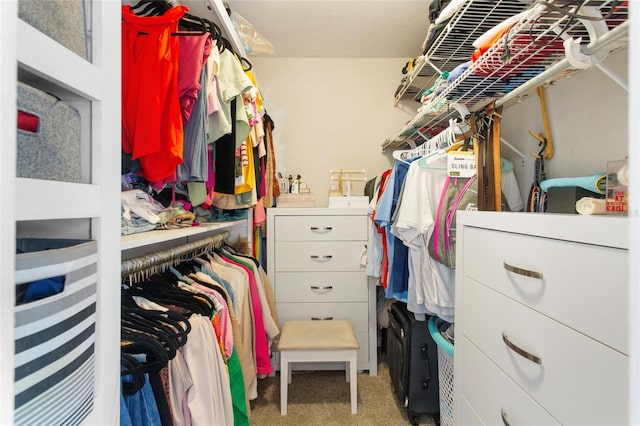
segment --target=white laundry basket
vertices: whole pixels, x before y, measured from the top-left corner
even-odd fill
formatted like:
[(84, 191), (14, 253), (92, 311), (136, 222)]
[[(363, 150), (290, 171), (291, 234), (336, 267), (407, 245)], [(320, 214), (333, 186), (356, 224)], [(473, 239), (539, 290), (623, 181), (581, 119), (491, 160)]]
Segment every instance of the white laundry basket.
[(438, 351), (439, 387), (440, 417), (441, 426), (453, 426), (453, 384), (454, 362), (454, 346), (446, 339), (441, 335), (437, 323), (442, 321), (433, 315), (428, 322), (428, 326), (431, 336), (437, 345)]

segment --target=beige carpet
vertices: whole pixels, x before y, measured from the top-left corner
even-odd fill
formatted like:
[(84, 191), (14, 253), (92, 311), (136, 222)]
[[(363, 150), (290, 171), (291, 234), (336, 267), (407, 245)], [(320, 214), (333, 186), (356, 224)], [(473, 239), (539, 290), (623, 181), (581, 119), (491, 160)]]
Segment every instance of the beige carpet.
[[(378, 376), (371, 377), (366, 373), (358, 373), (358, 414), (350, 414), (349, 384), (345, 380), (344, 371), (319, 371), (309, 372), (295, 371), (288, 392), (288, 414), (282, 417), (280, 413), (280, 395), (279, 374), (258, 381), (258, 398), (251, 403), (251, 424), (255, 426), (294, 425), (317, 425), (321, 426), (346, 425), (380, 425), (389, 426), (410, 424), (404, 408), (399, 402), (393, 392), (386, 360), (383, 353), (379, 353)], [(427, 415), (419, 419), (419, 425), (436, 425), (432, 417)]]

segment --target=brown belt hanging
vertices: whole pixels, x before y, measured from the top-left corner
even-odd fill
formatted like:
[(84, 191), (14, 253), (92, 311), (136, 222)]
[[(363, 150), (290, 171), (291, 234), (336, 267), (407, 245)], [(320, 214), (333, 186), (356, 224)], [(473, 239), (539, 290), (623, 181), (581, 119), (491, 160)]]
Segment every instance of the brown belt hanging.
[(471, 127), (477, 130), (473, 134), (473, 148), (476, 161), (476, 166), (478, 195), (477, 206), (478, 210), (482, 211), (486, 210), (486, 198), (485, 194), (486, 180), (484, 166), (484, 136), (479, 132), (483, 131), (477, 122), (478, 118), (475, 114), (470, 117)]
[(477, 130), (474, 134), (474, 151), (477, 163), (478, 191), (478, 210), (485, 211), (501, 211), (502, 207), (501, 176), (501, 159), (500, 144), (501, 117), (502, 107), (496, 108), (493, 102), (478, 114), (471, 117), (472, 123)]
[(501, 191), (501, 121), (502, 105), (496, 109), (490, 110), (491, 124), (489, 134), (487, 149), (487, 162), (488, 188), (487, 210), (496, 211), (501, 211), (502, 202)]

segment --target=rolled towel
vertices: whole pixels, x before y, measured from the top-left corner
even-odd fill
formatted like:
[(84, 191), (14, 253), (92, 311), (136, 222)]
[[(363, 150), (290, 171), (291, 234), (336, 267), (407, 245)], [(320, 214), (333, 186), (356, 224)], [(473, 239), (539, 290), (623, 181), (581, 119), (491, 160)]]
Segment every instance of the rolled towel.
[(602, 215), (606, 214), (606, 199), (595, 198), (591, 197), (583, 197), (576, 202), (576, 210), (579, 214), (586, 215)]
[(618, 182), (624, 186), (628, 186), (629, 180), (628, 171), (628, 167), (626, 163), (625, 164), (617, 173), (616, 172)]
[(601, 194), (604, 194), (606, 189), (606, 181), (607, 175), (604, 173), (599, 173), (588, 176), (580, 177), (558, 178), (547, 179), (540, 182), (540, 187), (543, 191), (547, 192), (550, 187), (562, 187), (577, 186), (590, 191)]

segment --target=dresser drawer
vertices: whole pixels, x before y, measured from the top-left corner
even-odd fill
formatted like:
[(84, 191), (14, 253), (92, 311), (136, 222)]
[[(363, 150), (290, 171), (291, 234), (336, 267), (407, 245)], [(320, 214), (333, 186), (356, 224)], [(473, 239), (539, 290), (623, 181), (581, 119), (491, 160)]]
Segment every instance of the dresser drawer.
[[(616, 351), (469, 278), (465, 278), (462, 305), (464, 316), (461, 332), (490, 359), (562, 424), (600, 424), (615, 425), (627, 423), (627, 385), (629, 369), (628, 357)], [(540, 357), (539, 363), (519, 355), (518, 351)], [(505, 342), (504, 335), (512, 346)], [(602, 321), (609, 320), (601, 316)]]
[(319, 319), (348, 320), (352, 321), (355, 333), (368, 333), (368, 303), (283, 303), (277, 302), (276, 307), (281, 323), (291, 320), (306, 320)]
[(368, 302), (368, 282), (366, 272), (361, 272), (276, 272), (275, 289), (276, 300), (280, 302)]
[(483, 426), (482, 420), (478, 416), (477, 414), (464, 397), (464, 394), (460, 400), (461, 406), (459, 412), (460, 419), (456, 419), (456, 424), (460, 425), (469, 426)]
[[(629, 348), (627, 330), (628, 314), (627, 301), (628, 271), (628, 252), (625, 250), (477, 228), (464, 227), (464, 274), (520, 302), (600, 341), (626, 354)], [(532, 277), (508, 270), (506, 265), (538, 273), (542, 277)]]
[(343, 241), (339, 242), (275, 242), (275, 272), (288, 271), (365, 271), (360, 262), (365, 250), (366, 241)]
[(367, 216), (338, 216), (324, 215), (318, 216), (307, 215), (303, 216), (275, 216), (275, 241), (331, 241), (368, 240), (368, 220)]
[[(464, 337), (460, 342), (464, 355), (461, 361), (461, 372), (462, 396), (473, 410), (470, 411), (476, 416), (470, 416), (472, 424), (479, 424), (496, 425), (503, 424), (502, 415), (509, 424), (538, 426), (543, 425), (555, 425), (559, 424), (548, 412), (493, 363), (472, 343)], [(467, 426), (468, 422), (463, 421), (459, 423)]]

